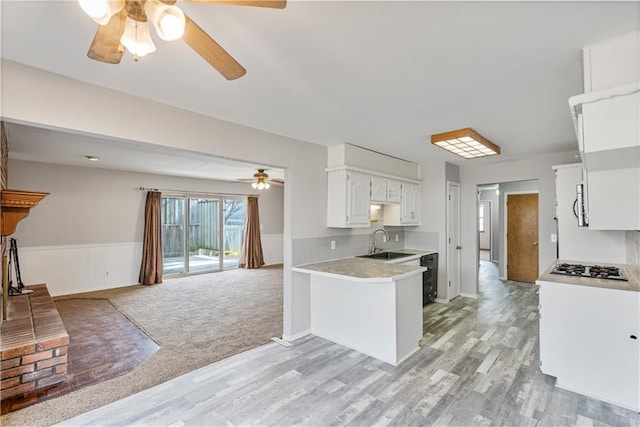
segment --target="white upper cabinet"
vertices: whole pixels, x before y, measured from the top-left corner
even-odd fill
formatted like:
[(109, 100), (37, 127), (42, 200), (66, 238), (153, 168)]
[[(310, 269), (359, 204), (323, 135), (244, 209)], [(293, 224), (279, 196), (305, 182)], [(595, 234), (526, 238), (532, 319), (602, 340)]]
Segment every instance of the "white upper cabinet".
[(371, 179), (371, 201), (373, 202), (386, 203), (387, 199), (387, 179), (382, 177), (372, 176)]
[[(556, 210), (558, 241), (558, 258), (564, 260), (579, 260), (583, 262), (608, 263), (625, 263), (625, 232), (614, 230), (599, 230), (588, 227), (578, 227), (576, 185), (584, 183), (583, 168), (579, 162), (574, 164), (554, 166), (556, 178), (555, 184), (556, 194)], [(610, 217), (615, 219), (616, 215)]]
[(400, 226), (411, 225), (420, 225), (421, 213), (421, 187), (419, 183), (377, 175), (372, 171), (363, 170), (347, 167), (327, 168), (328, 178), (327, 227), (349, 228), (370, 227), (371, 219), (370, 209), (371, 203), (379, 203), (384, 204), (384, 225)]
[(640, 168), (630, 168), (610, 170), (592, 171), (587, 171), (588, 210), (589, 222), (589, 228), (593, 230), (640, 230)]
[(635, 31), (583, 48), (584, 62), (585, 94), (570, 97), (569, 102), (576, 129), (582, 160), (586, 173), (586, 188), (588, 204), (589, 228), (601, 230), (640, 230), (640, 31)]
[(370, 189), (371, 177), (366, 174), (343, 169), (328, 172), (327, 227), (349, 228), (370, 227)]
[(640, 31), (634, 31), (617, 37), (587, 46), (583, 48), (584, 80), (584, 93), (595, 92), (630, 83), (640, 80)]
[(389, 204), (384, 206), (384, 225), (397, 226), (416, 226), (421, 224), (421, 188), (419, 184), (407, 182), (401, 182), (401, 200), (400, 204)]
[(371, 176), (371, 201), (379, 203), (400, 203), (401, 199), (401, 182), (397, 180), (376, 176)]
[(404, 225), (419, 225), (421, 220), (421, 207), (420, 186), (412, 183), (402, 183), (401, 189), (402, 193), (401, 212), (401, 223)]
[(387, 179), (387, 202), (392, 203), (400, 203), (402, 198), (401, 192), (402, 190), (402, 184), (400, 181)]

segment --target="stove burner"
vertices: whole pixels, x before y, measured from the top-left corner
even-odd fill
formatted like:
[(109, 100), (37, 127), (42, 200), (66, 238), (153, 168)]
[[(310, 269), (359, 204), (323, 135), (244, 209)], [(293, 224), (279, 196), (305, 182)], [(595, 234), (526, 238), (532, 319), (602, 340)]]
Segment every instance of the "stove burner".
[(627, 281), (626, 277), (618, 267), (597, 265), (587, 266), (579, 264), (560, 263), (556, 265), (554, 269), (550, 272), (553, 274), (558, 274), (576, 276), (598, 278), (603, 279), (620, 280)]

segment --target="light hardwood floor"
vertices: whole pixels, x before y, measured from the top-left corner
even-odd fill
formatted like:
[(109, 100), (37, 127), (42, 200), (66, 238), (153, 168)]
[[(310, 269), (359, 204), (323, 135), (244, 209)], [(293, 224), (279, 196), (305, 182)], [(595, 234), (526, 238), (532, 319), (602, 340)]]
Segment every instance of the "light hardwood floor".
[(397, 368), (317, 337), (301, 339), (288, 348), (273, 343), (253, 349), (213, 364), (138, 394), (67, 421), (63, 425), (323, 425), (506, 425), (510, 426), (607, 425), (615, 426), (640, 425), (640, 416), (636, 413), (554, 387), (554, 378), (542, 374), (538, 367), (538, 299), (535, 285), (500, 281), (494, 264), (482, 262), (479, 299), (458, 298), (447, 304), (432, 304), (425, 307), (425, 335), (421, 349)]

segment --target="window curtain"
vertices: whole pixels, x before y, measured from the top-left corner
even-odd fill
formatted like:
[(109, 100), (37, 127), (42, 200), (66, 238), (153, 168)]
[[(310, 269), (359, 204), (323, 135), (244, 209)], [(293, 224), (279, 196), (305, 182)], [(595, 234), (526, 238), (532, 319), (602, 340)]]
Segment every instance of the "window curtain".
[(255, 268), (260, 268), (264, 263), (263, 255), (261, 243), (258, 202), (258, 197), (248, 197), (247, 204), (247, 210), (246, 214), (244, 236), (239, 265), (239, 267), (248, 269)]
[(161, 193), (156, 191), (148, 191), (146, 197), (144, 235), (141, 267), (140, 271), (139, 280), (140, 284), (147, 285), (162, 283), (163, 260), (163, 256), (161, 232)]

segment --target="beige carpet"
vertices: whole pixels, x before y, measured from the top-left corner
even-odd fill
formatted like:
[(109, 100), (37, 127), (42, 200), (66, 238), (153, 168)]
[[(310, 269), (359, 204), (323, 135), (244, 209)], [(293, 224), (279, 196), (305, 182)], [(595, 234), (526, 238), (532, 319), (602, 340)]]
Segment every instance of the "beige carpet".
[(76, 295), (72, 297), (101, 298), (108, 299), (124, 314), (161, 346), (160, 350), (130, 373), (0, 417), (0, 426), (43, 426), (58, 423), (80, 414), (133, 394), (185, 373), (232, 355), (269, 342), (271, 337), (282, 335), (282, 266), (251, 270), (240, 269), (176, 279), (166, 279), (163, 284), (152, 286), (136, 286)]

